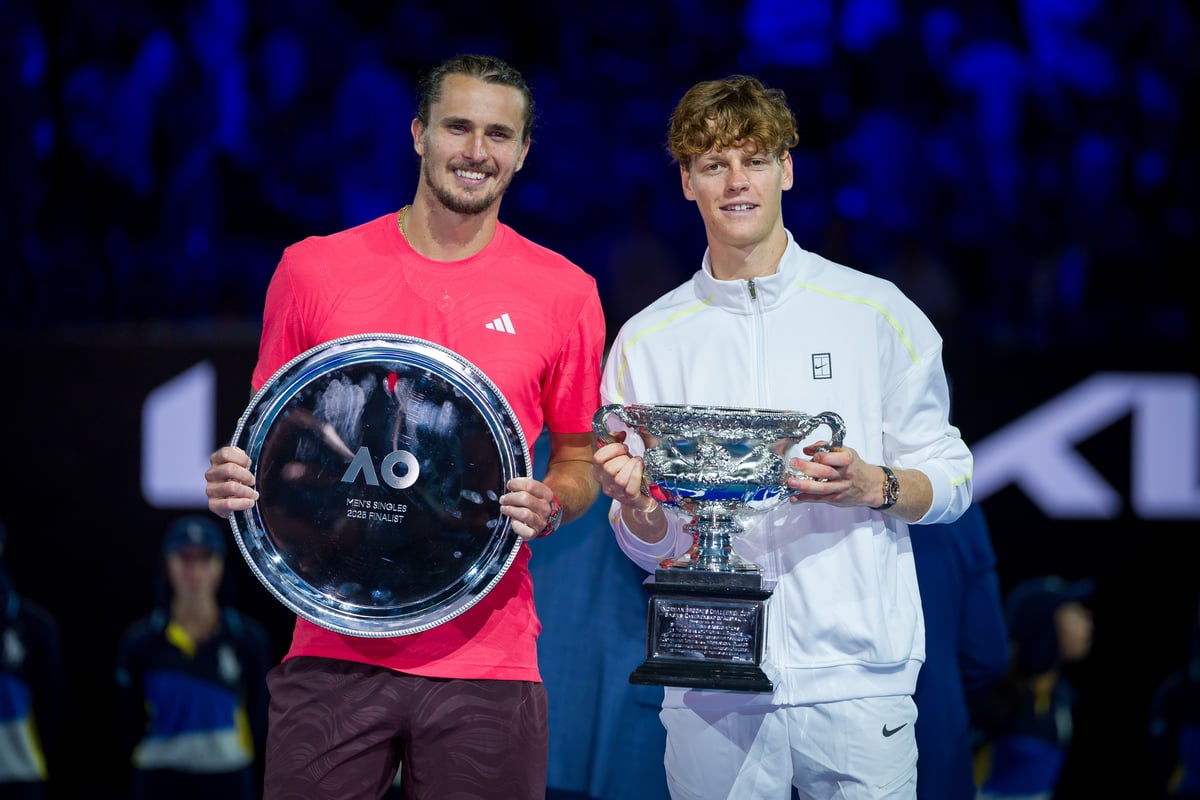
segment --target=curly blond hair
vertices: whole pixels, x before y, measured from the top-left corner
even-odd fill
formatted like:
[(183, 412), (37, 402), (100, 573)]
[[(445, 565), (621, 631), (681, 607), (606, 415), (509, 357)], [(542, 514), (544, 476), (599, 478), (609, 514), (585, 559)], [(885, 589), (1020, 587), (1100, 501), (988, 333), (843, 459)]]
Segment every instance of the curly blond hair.
[(799, 142), (796, 119), (781, 89), (767, 87), (756, 77), (745, 75), (733, 75), (723, 79), (700, 82), (691, 87), (682, 97), (671, 114), (667, 142), (667, 151), (680, 166), (688, 167), (694, 158), (711, 150), (752, 144), (779, 158)]

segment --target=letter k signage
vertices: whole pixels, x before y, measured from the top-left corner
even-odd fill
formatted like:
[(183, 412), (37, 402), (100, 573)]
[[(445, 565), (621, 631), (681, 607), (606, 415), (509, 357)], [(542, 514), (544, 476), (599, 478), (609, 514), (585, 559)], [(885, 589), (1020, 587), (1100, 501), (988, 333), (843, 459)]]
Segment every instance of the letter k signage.
[(1057, 519), (1113, 519), (1122, 512), (1123, 498), (1074, 447), (1128, 414), (1132, 416), (1130, 501), (1138, 516), (1145, 519), (1200, 519), (1200, 379), (1187, 373), (1099, 373), (1095, 375), (971, 446), (975, 458), (974, 497), (980, 501), (1010, 484), (1015, 484), (1049, 517)]
[[(1130, 461), (1131, 484), (1127, 499), (1138, 516), (1147, 520), (1200, 520), (1200, 378), (1190, 373), (1141, 373), (1099, 372), (971, 445), (974, 456), (974, 498), (980, 501), (1012, 484), (1018, 487), (1051, 519), (1111, 520), (1122, 513), (1126, 499), (1077, 451), (1077, 446), (1128, 415), (1132, 419), (1130, 451), (1114, 454)], [(145, 399), (142, 424), (142, 492), (149, 505), (161, 508), (203, 508), (206, 503), (202, 476), (215, 440), (216, 369), (203, 361), (156, 388)], [(409, 454), (399, 452), (383, 457), (378, 474), (369, 453), (361, 453), (354, 463), (359, 469), (346, 478), (369, 481), (381, 478), (391, 486), (417, 479)]]

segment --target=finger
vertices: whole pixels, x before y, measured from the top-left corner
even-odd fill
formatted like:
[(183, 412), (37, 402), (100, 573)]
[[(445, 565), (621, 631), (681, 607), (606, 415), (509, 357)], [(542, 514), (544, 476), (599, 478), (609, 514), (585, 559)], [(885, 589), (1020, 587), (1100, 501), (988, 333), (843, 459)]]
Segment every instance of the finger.
[(593, 458), (601, 463), (624, 456), (628, 456), (628, 449), (624, 444), (618, 443), (613, 444), (608, 444), (598, 448)]
[(506, 490), (511, 493), (524, 492), (531, 492), (535, 481), (527, 477), (516, 477), (510, 479), (506, 484)]
[(240, 497), (209, 497), (208, 505), (211, 512), (224, 519), (228, 519), (234, 512), (251, 510), (256, 502), (256, 498)]
[(514, 532), (523, 539), (528, 540), (535, 538), (545, 527), (546, 523), (544, 518), (539, 518), (530, 508), (512, 505), (502, 505), (500, 509), (501, 514), (509, 517), (511, 521), (511, 527)]
[(847, 467), (851, 461), (851, 453), (843, 448), (825, 451), (819, 451), (813, 454), (812, 459), (818, 463), (838, 468)]
[(249, 461), (244, 464), (232, 460), (228, 461), (221, 461), (214, 459), (213, 464), (205, 472), (206, 481), (217, 482), (231, 480), (252, 486), (256, 483), (254, 474), (248, 469)]
[(205, 488), (206, 496), (211, 500), (232, 500), (247, 501), (246, 509), (259, 499), (259, 492), (251, 486), (236, 480), (227, 480), (216, 482), (207, 482)]
[(248, 468), (251, 462), (249, 456), (240, 448), (231, 445), (227, 445), (220, 448), (210, 455), (210, 465), (215, 466), (226, 463), (231, 463), (243, 467)]
[(240, 496), (257, 498), (257, 492), (255, 488), (256, 481), (254, 475), (244, 470), (236, 472), (210, 470), (205, 475), (205, 487), (206, 495), (210, 497)]
[(605, 481), (611, 487), (619, 489), (623, 487), (628, 481), (628, 475), (633, 466), (633, 459), (626, 458), (607, 462), (605, 473)]
[(641, 459), (632, 457), (616, 477), (616, 481), (623, 491), (627, 499), (632, 499), (641, 493), (643, 478), (643, 467)]
[(506, 486), (508, 493), (501, 496), (500, 503), (526, 507), (548, 506), (553, 497), (553, 492), (550, 487), (538, 480), (526, 477), (518, 477), (509, 480)]

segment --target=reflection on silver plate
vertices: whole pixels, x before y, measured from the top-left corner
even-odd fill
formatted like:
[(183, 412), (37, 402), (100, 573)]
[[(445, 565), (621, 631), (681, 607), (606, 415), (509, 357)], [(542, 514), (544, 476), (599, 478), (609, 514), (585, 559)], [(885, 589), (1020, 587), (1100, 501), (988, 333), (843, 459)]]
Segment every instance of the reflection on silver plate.
[(230, 516), (235, 540), (252, 571), (275, 596), (298, 615), (329, 630), (360, 637), (400, 636), (427, 630), (464, 612), (486, 595), (508, 569), (521, 545), (508, 517), (499, 513), (499, 498), (510, 478), (529, 474), (527, 444), (510, 406), (492, 382), (475, 366), (447, 348), (412, 336), (364, 334), (331, 340), (289, 361), (259, 390), (239, 421), (232, 443), (248, 453), (260, 496), (254, 508)]

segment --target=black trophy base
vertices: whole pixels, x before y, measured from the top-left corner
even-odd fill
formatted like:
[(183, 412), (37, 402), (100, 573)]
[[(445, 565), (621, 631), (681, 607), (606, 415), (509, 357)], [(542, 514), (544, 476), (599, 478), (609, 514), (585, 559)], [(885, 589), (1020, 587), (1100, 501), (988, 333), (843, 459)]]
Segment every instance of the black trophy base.
[(752, 692), (770, 692), (775, 686), (762, 668), (765, 639), (766, 605), (772, 590), (764, 588), (760, 573), (723, 573), (701, 570), (661, 568), (644, 584), (649, 592), (647, 631), (647, 659), (629, 677), (629, 683)]
[(659, 661), (647, 660), (629, 675), (630, 684), (668, 686), (707, 689), (718, 689), (758, 693), (773, 691), (773, 683), (758, 665), (695, 664), (685, 661), (672, 663), (664, 659)]

